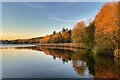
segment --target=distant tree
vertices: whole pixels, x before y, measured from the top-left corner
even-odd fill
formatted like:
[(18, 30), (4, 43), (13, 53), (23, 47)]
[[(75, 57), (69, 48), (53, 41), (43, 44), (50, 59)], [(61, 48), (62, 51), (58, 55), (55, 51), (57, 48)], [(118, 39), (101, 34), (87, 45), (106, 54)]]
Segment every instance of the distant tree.
[(61, 32), (58, 33), (61, 34)]
[(42, 43), (50, 43), (51, 37), (48, 35), (46, 36), (42, 39), (39, 40), (41, 44)]
[(61, 34), (57, 33), (55, 35), (54, 33), (51, 37), (51, 38), (50, 42), (53, 43), (60, 43), (61, 41)]
[(62, 39), (64, 40), (61, 40), (65, 43), (70, 43), (71, 41), (71, 30), (69, 30), (66, 28), (67, 29), (62, 29), (62, 32), (61, 36), (62, 34)]
[(71, 34), (71, 29), (69, 29), (68, 32), (68, 34)]
[(66, 30), (63, 26), (62, 31), (63, 32), (67, 31)]
[(71, 30), (66, 28), (67, 29), (63, 28), (62, 31), (61, 31), (57, 33), (56, 32), (55, 30), (53, 33), (54, 34), (48, 35), (39, 40), (40, 43), (67, 43), (71, 42)]
[(56, 34), (56, 31), (54, 31), (53, 34)]

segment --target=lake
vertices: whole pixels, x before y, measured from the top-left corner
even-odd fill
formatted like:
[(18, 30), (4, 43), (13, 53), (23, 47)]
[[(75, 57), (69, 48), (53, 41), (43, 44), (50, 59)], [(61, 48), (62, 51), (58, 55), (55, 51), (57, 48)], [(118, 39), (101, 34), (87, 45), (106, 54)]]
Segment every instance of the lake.
[(112, 57), (104, 57), (100, 55), (95, 55), (92, 51), (83, 49), (70, 49), (70, 50), (54, 48), (55, 49), (51, 48), (36, 47), (33, 45), (4, 45), (0, 50), (2, 52), (1, 56), (2, 66), (2, 74), (2, 78), (92, 78), (116, 78), (119, 76), (118, 69), (118, 62)]

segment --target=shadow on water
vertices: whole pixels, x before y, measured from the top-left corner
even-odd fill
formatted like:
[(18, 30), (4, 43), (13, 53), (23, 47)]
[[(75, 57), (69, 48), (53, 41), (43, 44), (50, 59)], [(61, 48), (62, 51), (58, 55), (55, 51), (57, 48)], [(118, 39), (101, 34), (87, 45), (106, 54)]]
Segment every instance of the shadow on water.
[(54, 61), (55, 60), (58, 58), (59, 60), (60, 58), (63, 63), (64, 64), (68, 63), (70, 60), (72, 63), (73, 68), (78, 75), (84, 76), (86, 70), (88, 69), (89, 73), (95, 77), (93, 78), (117, 78), (119, 77), (119, 73), (118, 69), (120, 66), (119, 64), (118, 66), (119, 62), (120, 61), (116, 62), (113, 57), (104, 57), (100, 55), (95, 55), (91, 50), (79, 49), (66, 49), (68, 50), (64, 49), (53, 48), (49, 48), (37, 47), (34, 46), (30, 47), (18, 47), (15, 49), (30, 49), (40, 51), (42, 51), (47, 55), (53, 56)]

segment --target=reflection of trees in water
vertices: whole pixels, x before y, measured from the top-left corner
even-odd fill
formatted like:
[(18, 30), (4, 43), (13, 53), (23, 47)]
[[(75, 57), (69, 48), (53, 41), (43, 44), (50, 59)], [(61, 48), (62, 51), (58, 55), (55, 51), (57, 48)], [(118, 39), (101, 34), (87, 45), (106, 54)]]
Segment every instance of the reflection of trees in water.
[(54, 59), (58, 58), (62, 60), (63, 63), (67, 63), (67, 62), (71, 61), (71, 58), (74, 53), (74, 52), (68, 50), (64, 50), (54, 49), (49, 49), (50, 52)]
[(88, 68), (90, 74), (94, 75), (95, 78), (105, 78), (103, 77), (109, 78), (113, 78), (118, 77), (118, 63), (120, 64), (120, 62), (117, 63), (115, 63), (114, 58), (109, 57), (105, 57), (98, 55), (94, 55), (90, 50), (86, 50), (82, 49), (72, 51), (68, 50), (60, 49), (44, 48), (40, 47), (25, 47), (27, 48), (23, 47), (25, 48), (16, 48), (19, 49), (30, 49), (40, 51), (42, 51), (47, 55), (53, 56), (53, 59), (57, 59), (55, 58), (61, 59), (63, 63), (68, 63), (66, 62), (72, 61), (73, 67), (73, 68), (77, 73), (78, 74), (82, 76), (84, 76), (86, 68)]
[[(93, 69), (91, 68), (93, 67), (89, 68), (89, 67), (90, 62), (89, 64), (89, 59), (87, 59), (87, 58), (89, 54), (90, 53), (86, 54), (86, 52), (90, 51), (89, 50), (79, 49), (74, 49), (72, 52), (71, 50), (59, 49), (46, 48), (31, 46), (33, 47), (23, 47), (25, 48), (21, 47), (20, 47), (16, 49), (30, 49), (39, 51), (43, 51), (46, 55), (50, 55), (53, 56), (54, 61), (56, 58), (61, 59), (63, 63), (69, 63), (67, 62), (72, 61), (73, 67), (74, 69), (77, 73), (78, 74), (82, 76), (84, 76), (85, 70), (88, 66), (88, 69)], [(90, 70), (89, 70), (89, 71), (93, 72)], [(94, 73), (89, 73), (92, 74)], [(88, 65), (86, 65), (87, 63)]]
[(72, 58), (73, 61), (83, 61), (87, 64), (86, 65), (88, 68), (90, 74), (94, 75), (95, 73), (94, 65), (95, 65), (93, 54), (90, 50), (78, 50), (74, 55)]
[(73, 67), (74, 69), (79, 75), (84, 76), (85, 72), (86, 65), (84, 61), (72, 61)]
[(38, 47), (33, 46), (29, 47), (16, 47), (16, 49), (30, 49), (39, 51), (43, 51), (46, 55), (50, 55), (53, 56), (54, 61), (57, 57), (58, 58), (60, 59), (64, 62), (62, 63), (68, 63), (66, 62), (71, 61), (71, 58), (74, 53), (74, 51), (67, 50), (63, 49), (58, 49), (48, 48)]
[(118, 78), (118, 71), (119, 67), (118, 69), (118, 63), (115, 63), (114, 58), (110, 57), (107, 58), (102, 56), (95, 55), (95, 64), (96, 62), (95, 67), (95, 72), (96, 70), (95, 78)]

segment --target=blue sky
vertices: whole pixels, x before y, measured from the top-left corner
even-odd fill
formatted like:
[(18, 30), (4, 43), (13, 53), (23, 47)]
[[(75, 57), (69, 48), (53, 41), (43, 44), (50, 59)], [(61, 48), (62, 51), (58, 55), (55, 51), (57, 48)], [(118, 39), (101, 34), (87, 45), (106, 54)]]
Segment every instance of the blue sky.
[(86, 23), (87, 24), (89, 19), (91, 18), (94, 19), (94, 17), (98, 12), (103, 5), (105, 3), (101, 2), (3, 2), (2, 5), (2, 22), (3, 30), (2, 28), (3, 35), (2, 39), (11, 39), (26, 38), (30, 38), (35, 37), (44, 36), (48, 34), (51, 34), (55, 29), (55, 31), (59, 31), (64, 27), (71, 29), (73, 28), (73, 27), (76, 23), (77, 22), (81, 20), (84, 20)]

